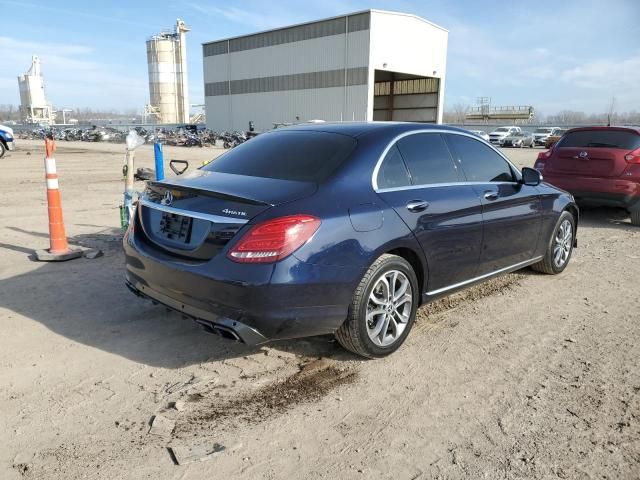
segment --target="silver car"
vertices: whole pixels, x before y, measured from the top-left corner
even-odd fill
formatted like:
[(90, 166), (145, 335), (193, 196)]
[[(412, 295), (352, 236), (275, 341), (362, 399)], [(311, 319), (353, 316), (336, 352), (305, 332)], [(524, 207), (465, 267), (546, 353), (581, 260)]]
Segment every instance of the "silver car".
[(516, 132), (500, 140), (500, 146), (505, 147), (515, 147), (520, 148), (525, 147), (534, 148), (535, 144), (534, 136), (530, 133), (526, 132)]

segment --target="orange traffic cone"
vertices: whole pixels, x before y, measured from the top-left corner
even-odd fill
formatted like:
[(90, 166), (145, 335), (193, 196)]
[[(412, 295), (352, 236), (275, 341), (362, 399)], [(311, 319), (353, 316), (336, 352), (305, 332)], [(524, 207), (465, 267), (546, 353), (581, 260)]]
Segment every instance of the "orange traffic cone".
[(64, 225), (62, 211), (61, 198), (56, 167), (56, 162), (53, 154), (55, 150), (55, 143), (50, 135), (45, 140), (45, 164), (47, 191), (48, 213), (49, 220), (50, 248), (47, 250), (40, 250), (36, 251), (36, 256), (39, 261), (65, 261), (82, 256), (82, 251), (78, 249), (70, 248), (67, 242)]

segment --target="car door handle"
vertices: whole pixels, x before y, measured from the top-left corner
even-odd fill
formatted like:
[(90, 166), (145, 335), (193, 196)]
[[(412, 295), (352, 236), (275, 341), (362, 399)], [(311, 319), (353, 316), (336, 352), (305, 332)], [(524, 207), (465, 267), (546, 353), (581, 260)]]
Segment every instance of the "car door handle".
[(484, 198), (491, 201), (495, 200), (499, 198), (499, 196), (498, 192), (494, 191), (488, 191), (484, 193)]
[(406, 206), (406, 208), (411, 212), (415, 212), (413, 213), (420, 212), (426, 210), (429, 206), (429, 202), (422, 200), (414, 200), (409, 202)]

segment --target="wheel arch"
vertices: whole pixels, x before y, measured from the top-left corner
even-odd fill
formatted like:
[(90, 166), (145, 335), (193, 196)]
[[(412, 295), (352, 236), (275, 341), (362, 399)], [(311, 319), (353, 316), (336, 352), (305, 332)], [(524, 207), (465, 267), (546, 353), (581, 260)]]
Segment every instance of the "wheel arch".
[(383, 253), (384, 254), (396, 255), (407, 261), (412, 267), (418, 280), (419, 292), (419, 301), (421, 304), (422, 294), (424, 292), (427, 278), (426, 266), (417, 252), (410, 248), (406, 247), (397, 247), (399, 248), (394, 248)]

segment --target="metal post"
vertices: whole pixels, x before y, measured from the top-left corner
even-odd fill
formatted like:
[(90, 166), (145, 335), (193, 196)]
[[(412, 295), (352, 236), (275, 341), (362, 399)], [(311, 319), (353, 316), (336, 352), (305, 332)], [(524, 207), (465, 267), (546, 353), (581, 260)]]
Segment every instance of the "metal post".
[(125, 182), (124, 205), (123, 211), (121, 217), (122, 228), (124, 229), (128, 228), (133, 212), (134, 181), (134, 158), (135, 152), (127, 148), (126, 153), (126, 169)]
[(154, 144), (155, 169), (156, 176), (156, 180), (163, 180), (165, 176), (164, 173), (164, 162), (162, 144), (156, 141)]

